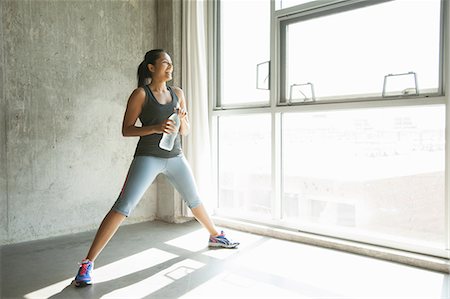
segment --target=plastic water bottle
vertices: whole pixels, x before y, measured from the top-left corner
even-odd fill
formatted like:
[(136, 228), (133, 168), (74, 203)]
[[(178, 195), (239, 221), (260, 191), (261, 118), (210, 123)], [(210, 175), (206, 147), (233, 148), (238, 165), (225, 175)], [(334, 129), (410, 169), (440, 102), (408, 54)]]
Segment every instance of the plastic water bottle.
[(166, 133), (163, 133), (163, 135), (160, 141), (159, 146), (160, 148), (165, 150), (170, 151), (173, 149), (175, 139), (177, 137), (180, 125), (180, 120), (177, 112), (175, 112), (168, 118), (173, 121), (176, 127), (176, 131), (170, 134)]

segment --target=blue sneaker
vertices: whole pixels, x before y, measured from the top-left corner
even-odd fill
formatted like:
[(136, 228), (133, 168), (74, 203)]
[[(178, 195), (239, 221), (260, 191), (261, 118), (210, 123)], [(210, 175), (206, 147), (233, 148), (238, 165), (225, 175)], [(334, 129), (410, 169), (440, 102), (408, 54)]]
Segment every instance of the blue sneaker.
[(230, 240), (226, 237), (223, 231), (221, 231), (221, 234), (217, 236), (213, 237), (214, 236), (210, 236), (209, 241), (209, 247), (214, 247), (231, 248), (235, 248), (241, 243)]
[(84, 259), (80, 265), (80, 267), (76, 276), (73, 282), (73, 284), (77, 287), (84, 287), (92, 284), (92, 279), (91, 277), (92, 271), (94, 267), (94, 262), (90, 261), (91, 260)]

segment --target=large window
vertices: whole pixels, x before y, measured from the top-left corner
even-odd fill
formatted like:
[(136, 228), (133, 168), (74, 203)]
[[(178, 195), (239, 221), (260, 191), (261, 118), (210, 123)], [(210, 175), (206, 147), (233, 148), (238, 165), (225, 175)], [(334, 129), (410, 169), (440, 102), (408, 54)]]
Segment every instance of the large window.
[[(439, 93), (440, 17), (440, 0), (417, 1), (405, 0), (397, 0), (354, 9), (344, 8), (323, 13), (307, 14), (281, 22), (281, 34), (284, 39), (282, 60), (284, 68), (284, 87), (282, 91), (282, 102), (306, 102), (316, 100), (321, 100), (392, 96), (406, 96)], [(314, 89), (315, 98), (311, 98), (310, 89)], [(383, 95), (384, 85), (386, 90)]]
[(269, 101), (269, 91), (261, 86), (258, 87), (258, 79), (263, 83), (268, 83), (269, 78), (267, 70), (264, 66), (270, 59), (270, 1), (264, 0), (248, 0), (244, 1), (232, 0), (220, 1), (220, 27), (221, 38), (219, 43), (221, 50), (219, 54), (221, 61), (218, 102), (217, 104), (223, 107), (235, 107), (247, 104), (258, 105), (268, 105)]
[(327, 0), (315, 1), (293, 0), (252, 0), (240, 1), (220, 0), (217, 57), (217, 97), (212, 114), (216, 151), (218, 205), (216, 212), (220, 215), (323, 235), (444, 257), (448, 255), (449, 218), (446, 185), (449, 175), (446, 166), (448, 130), (447, 100), (443, 71), (449, 50), (444, 48), (447, 3), (439, 0)]
[(251, 115), (224, 117), (219, 117), (219, 207), (223, 210), (233, 215), (248, 218), (271, 218), (271, 197), (272, 193), (271, 182), (271, 129), (270, 114), (256, 114)]
[(293, 226), (298, 228), (319, 231), (339, 230), (343, 232), (386, 239), (395, 241), (401, 239), (443, 249), (445, 248), (445, 195), (444, 191), (445, 165), (445, 105), (438, 106), (398, 107), (348, 110), (305, 113), (284, 113), (282, 138), (283, 142), (283, 180), (283, 218)]

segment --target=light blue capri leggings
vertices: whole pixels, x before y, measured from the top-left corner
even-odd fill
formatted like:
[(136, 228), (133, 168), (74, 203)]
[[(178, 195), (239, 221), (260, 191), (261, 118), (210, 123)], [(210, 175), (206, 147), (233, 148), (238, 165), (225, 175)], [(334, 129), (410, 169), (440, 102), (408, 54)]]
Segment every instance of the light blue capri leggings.
[(191, 209), (199, 206), (201, 202), (191, 169), (183, 154), (172, 158), (162, 158), (151, 156), (136, 156), (132, 162), (125, 182), (121, 192), (112, 209), (128, 217), (140, 200), (145, 192), (155, 179), (157, 175), (161, 173), (165, 175), (180, 194), (184, 200)]

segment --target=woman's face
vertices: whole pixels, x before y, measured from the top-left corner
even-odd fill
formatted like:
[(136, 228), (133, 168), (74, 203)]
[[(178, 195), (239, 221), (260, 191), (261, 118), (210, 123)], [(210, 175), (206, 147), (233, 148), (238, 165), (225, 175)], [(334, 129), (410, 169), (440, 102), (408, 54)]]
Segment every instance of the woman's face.
[(173, 66), (172, 61), (170, 57), (167, 53), (163, 52), (162, 52), (159, 58), (156, 60), (154, 65), (150, 64), (148, 65), (149, 69), (152, 74), (152, 79), (159, 79), (164, 81), (168, 81), (172, 79)]

